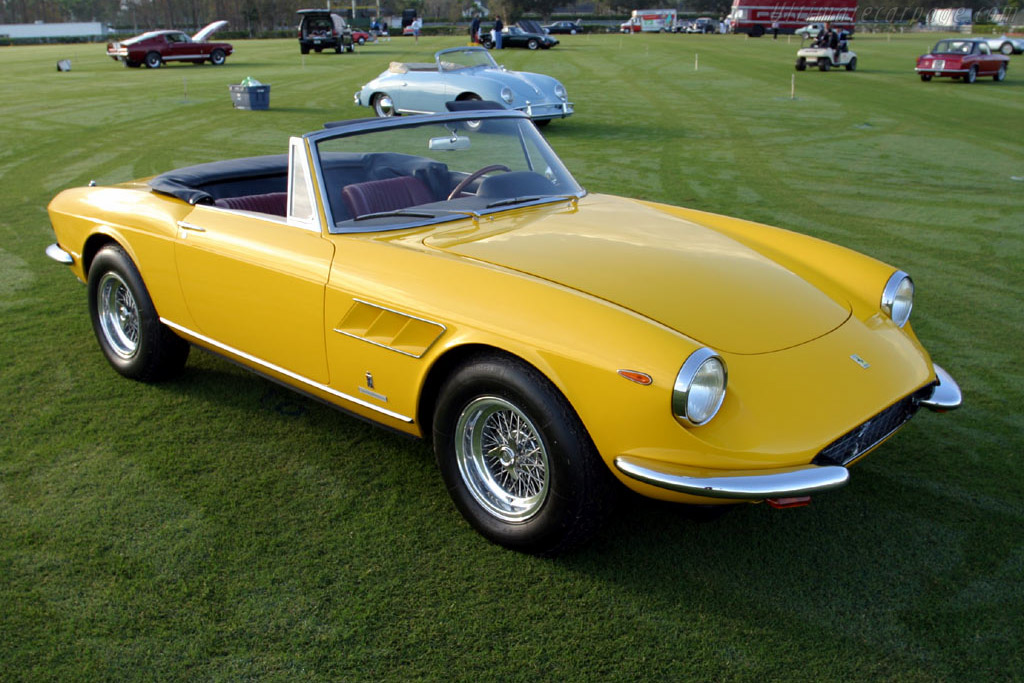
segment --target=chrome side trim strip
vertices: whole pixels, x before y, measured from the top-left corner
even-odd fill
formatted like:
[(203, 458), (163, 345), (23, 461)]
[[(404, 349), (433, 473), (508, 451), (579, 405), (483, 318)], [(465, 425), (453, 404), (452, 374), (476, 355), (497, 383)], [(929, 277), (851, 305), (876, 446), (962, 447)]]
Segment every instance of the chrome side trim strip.
[(933, 364), (938, 382), (930, 396), (926, 399), (920, 401), (920, 405), (933, 411), (942, 412), (953, 410), (960, 407), (962, 403), (962, 393), (958, 385), (949, 373), (937, 364)]
[(160, 321), (167, 326), (184, 334), (199, 340), (208, 345), (244, 359), (274, 373), (282, 375), (316, 390), (407, 423), (414, 423), (413, 418), (385, 409), (353, 396), (344, 393), (280, 367), (198, 333), (161, 317)]
[(61, 248), (58, 244), (55, 243), (48, 246), (45, 251), (46, 255), (53, 260), (63, 265), (73, 265), (73, 258), (71, 254)]
[(756, 470), (725, 472), (711, 476), (684, 474), (681, 467), (678, 472), (669, 471), (670, 465), (663, 469), (654, 469), (655, 462), (625, 456), (615, 458), (615, 466), (627, 476), (650, 485), (687, 494), (704, 497), (743, 500), (762, 500), (768, 498), (805, 496), (841, 487), (848, 482), (849, 472), (845, 467), (808, 465), (770, 470)]

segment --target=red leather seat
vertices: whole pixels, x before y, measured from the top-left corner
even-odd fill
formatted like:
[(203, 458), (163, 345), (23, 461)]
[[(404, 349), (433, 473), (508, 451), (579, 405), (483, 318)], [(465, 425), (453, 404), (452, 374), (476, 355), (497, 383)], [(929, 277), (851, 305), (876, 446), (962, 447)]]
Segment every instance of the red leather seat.
[(374, 213), (398, 210), (411, 206), (433, 202), (434, 198), (425, 183), (412, 175), (347, 185), (342, 189), (342, 198), (346, 206), (354, 218)]
[(287, 192), (277, 192), (272, 193), (221, 198), (215, 200), (213, 205), (221, 208), (250, 211), (286, 217), (287, 213)]

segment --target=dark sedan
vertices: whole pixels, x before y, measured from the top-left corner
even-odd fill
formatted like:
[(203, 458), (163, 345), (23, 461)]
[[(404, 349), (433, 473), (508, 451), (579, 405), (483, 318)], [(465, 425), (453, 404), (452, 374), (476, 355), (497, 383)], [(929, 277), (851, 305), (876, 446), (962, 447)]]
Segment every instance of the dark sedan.
[[(551, 48), (559, 43), (557, 39), (548, 35), (524, 31), (523, 29), (517, 26), (505, 27), (502, 36), (502, 48), (526, 48), (532, 50)], [(484, 34), (482, 44), (485, 48), (492, 49), (495, 45), (490, 34)]]
[(570, 21), (558, 21), (543, 27), (548, 34), (568, 34), (573, 35), (584, 32), (584, 29), (581, 23)]

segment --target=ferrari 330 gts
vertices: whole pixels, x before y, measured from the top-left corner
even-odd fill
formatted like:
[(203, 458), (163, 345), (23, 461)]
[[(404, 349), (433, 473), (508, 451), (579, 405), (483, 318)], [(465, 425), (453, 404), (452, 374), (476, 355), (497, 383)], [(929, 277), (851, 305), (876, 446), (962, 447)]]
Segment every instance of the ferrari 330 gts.
[(594, 534), (622, 486), (654, 498), (705, 506), (765, 501), (784, 507), (846, 484), (850, 467), (900, 429), (922, 407), (945, 412), (962, 401), (952, 376), (933, 363), (909, 324), (915, 287), (907, 273), (866, 256), (801, 234), (701, 211), (588, 192), (574, 179), (525, 114), (506, 109), (342, 122), (291, 139), (286, 154), (199, 164), (122, 185), (65, 189), (48, 206), (57, 241), (46, 252), (86, 284), (91, 321), (102, 353), (119, 374), (148, 383), (180, 371), (193, 345), (218, 353), (267, 377), (395, 430), (432, 440), (441, 476), (461, 514), (485, 537), (512, 549), (548, 555), (567, 550)]

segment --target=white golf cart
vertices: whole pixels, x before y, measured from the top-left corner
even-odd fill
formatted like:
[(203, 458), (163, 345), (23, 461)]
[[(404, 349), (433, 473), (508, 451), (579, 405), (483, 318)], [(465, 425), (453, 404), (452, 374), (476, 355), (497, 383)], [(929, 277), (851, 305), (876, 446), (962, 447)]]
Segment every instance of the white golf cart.
[(832, 48), (816, 45), (799, 49), (795, 65), (796, 70), (803, 71), (810, 67), (816, 67), (822, 71), (828, 71), (833, 67), (843, 67), (850, 72), (856, 70), (857, 64), (857, 55), (849, 49), (845, 32), (840, 37), (837, 48)]

